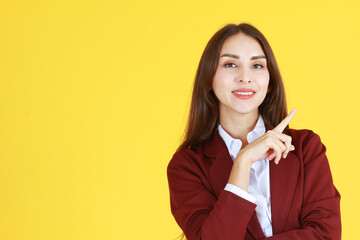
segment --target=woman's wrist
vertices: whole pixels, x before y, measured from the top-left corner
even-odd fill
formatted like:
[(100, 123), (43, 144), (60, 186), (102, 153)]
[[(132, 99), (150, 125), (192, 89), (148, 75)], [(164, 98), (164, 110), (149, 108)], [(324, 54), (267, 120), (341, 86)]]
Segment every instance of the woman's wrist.
[(234, 164), (237, 164), (241, 166), (249, 169), (249, 171), (253, 162), (251, 159), (251, 158), (243, 148), (238, 154), (236, 158), (234, 160)]
[(249, 180), (250, 176), (250, 171), (252, 163), (250, 159), (247, 157), (246, 153), (239, 152), (238, 156), (234, 159), (234, 163), (229, 178), (228, 183), (232, 184), (246, 191), (248, 191)]

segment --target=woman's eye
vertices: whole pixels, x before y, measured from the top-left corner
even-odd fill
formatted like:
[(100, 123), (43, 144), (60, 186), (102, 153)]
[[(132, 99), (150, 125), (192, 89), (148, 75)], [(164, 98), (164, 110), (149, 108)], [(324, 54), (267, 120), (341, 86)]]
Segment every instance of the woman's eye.
[(227, 63), (223, 66), (233, 68), (237, 67), (236, 64), (232, 63)]
[(258, 69), (264, 68), (264, 66), (260, 64), (255, 64), (254, 63), (253, 68)]

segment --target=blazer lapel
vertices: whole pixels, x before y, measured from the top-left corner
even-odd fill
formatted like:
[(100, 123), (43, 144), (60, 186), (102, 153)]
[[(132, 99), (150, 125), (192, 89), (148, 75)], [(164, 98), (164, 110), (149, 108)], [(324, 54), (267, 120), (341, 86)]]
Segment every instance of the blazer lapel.
[(205, 148), (204, 153), (213, 160), (212, 165), (209, 171), (209, 179), (217, 196), (219, 196), (221, 192), (224, 188), (227, 182), (232, 168), (233, 162), (230, 156), (226, 146), (220, 135), (216, 132), (213, 137), (209, 143)]
[(284, 231), (287, 221), (290, 210), (299, 173), (299, 162), (296, 155), (291, 152), (290, 151), (286, 159), (282, 159), (277, 166), (274, 161), (270, 161), (270, 182), (271, 204), (272, 223), (273, 233), (274, 234)]
[[(232, 167), (233, 161), (230, 156), (226, 146), (220, 135), (216, 132), (214, 136), (205, 148), (204, 152), (208, 157), (213, 158), (213, 162), (211, 167), (209, 171), (209, 177), (212, 185), (217, 196), (219, 196), (221, 192), (225, 187), (227, 183)], [(261, 227), (257, 217), (255, 210), (252, 216), (247, 227), (247, 230), (251, 236), (255, 239), (260, 239), (265, 238)]]

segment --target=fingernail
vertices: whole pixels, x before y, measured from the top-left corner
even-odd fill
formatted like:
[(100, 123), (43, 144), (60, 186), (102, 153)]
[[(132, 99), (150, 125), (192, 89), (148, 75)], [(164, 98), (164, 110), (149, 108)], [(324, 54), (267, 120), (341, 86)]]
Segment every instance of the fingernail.
[(284, 154), (283, 158), (286, 158), (287, 156), (287, 154)]

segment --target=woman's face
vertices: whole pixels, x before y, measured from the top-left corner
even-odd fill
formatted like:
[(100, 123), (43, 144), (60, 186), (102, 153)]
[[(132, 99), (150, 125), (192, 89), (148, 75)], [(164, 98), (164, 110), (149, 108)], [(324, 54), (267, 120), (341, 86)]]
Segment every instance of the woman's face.
[(263, 101), (268, 91), (269, 81), (270, 76), (267, 67), (267, 61), (264, 53), (258, 42), (253, 38), (241, 33), (230, 37), (224, 42), (221, 51), (219, 61), (215, 75), (213, 79), (212, 86), (213, 90), (219, 101), (220, 117), (250, 114), (258, 114), (258, 107)]

